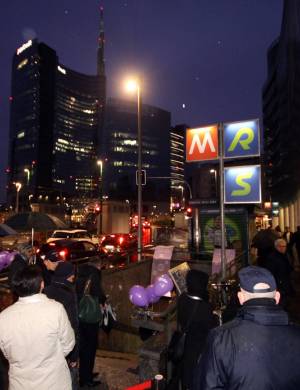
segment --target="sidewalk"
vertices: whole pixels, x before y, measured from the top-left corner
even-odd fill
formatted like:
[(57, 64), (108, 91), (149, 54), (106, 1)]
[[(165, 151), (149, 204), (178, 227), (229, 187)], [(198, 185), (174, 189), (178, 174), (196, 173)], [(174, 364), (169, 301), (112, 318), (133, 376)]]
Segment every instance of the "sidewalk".
[(123, 390), (128, 387), (139, 383), (138, 375), (134, 372), (136, 368), (138, 363), (138, 359), (137, 355), (122, 353), (99, 350), (97, 350), (97, 354), (96, 358), (94, 371), (99, 373), (99, 378), (102, 383), (99, 387), (95, 387), (95, 390)]

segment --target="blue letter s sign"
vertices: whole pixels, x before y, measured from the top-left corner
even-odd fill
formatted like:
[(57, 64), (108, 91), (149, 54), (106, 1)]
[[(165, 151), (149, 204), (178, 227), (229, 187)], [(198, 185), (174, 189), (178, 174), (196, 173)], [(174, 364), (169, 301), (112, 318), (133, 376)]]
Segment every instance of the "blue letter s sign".
[(261, 167), (258, 165), (248, 165), (250, 166), (230, 167), (224, 169), (225, 202), (226, 203), (261, 203)]

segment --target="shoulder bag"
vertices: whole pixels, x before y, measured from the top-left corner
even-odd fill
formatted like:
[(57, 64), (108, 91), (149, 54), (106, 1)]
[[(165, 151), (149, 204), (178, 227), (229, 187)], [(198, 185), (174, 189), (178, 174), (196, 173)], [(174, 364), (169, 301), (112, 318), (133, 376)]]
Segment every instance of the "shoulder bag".
[(85, 286), (83, 296), (80, 301), (78, 311), (79, 319), (81, 322), (93, 324), (95, 323), (99, 323), (101, 325), (103, 317), (98, 300), (98, 298), (91, 295), (90, 294), (90, 289), (91, 279), (89, 278), (86, 283)]

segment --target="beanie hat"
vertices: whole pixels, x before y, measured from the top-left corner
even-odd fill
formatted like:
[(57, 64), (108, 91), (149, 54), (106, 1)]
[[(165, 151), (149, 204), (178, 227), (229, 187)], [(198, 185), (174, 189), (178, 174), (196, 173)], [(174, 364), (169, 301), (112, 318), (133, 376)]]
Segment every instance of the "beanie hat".
[(58, 262), (57, 266), (54, 272), (53, 279), (55, 280), (59, 280), (63, 281), (67, 280), (70, 276), (75, 275), (75, 268), (73, 264), (69, 262), (60, 261), (62, 262)]

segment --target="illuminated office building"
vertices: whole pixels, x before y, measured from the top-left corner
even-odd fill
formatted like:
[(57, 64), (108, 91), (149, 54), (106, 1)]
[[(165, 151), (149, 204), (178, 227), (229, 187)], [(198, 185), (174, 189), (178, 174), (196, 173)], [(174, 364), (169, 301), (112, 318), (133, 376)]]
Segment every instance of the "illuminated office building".
[(99, 177), (96, 164), (103, 125), (104, 111), (106, 95), (106, 83), (104, 61), (104, 44), (103, 11), (101, 8), (101, 19), (98, 50), (97, 67), (97, 75), (86, 75), (72, 70), (60, 63), (56, 52), (45, 44), (34, 40), (30, 40), (18, 48), (13, 58), (12, 75), (10, 122), (10, 140), (8, 176), (8, 199), (14, 198), (15, 188), (14, 183), (18, 182), (22, 183), (22, 193), (30, 196), (35, 200), (47, 199), (51, 200), (60, 196), (91, 197), (97, 190)]
[(300, 222), (300, 178), (299, 174), (300, 158), (299, 148), (300, 122), (300, 27), (300, 4), (298, 0), (284, 0), (283, 15), (280, 35), (269, 48), (267, 56), (267, 78), (263, 90), (263, 115), (264, 137), (264, 164), (266, 199), (276, 205), (272, 212), (274, 226), (279, 224), (282, 230), (286, 225), (290, 227), (291, 231), (295, 231)]
[(185, 195), (186, 191), (185, 176), (185, 139), (186, 125), (178, 125), (171, 128), (170, 137), (170, 165), (171, 187), (171, 200), (172, 208), (179, 208), (185, 206)]
[[(136, 102), (110, 98), (107, 102), (102, 147), (102, 155), (105, 159), (103, 171), (104, 173), (104, 192), (109, 198), (126, 199), (131, 200), (136, 198), (136, 176), (138, 151), (137, 144), (137, 107)], [(146, 202), (164, 202), (169, 204), (170, 198), (170, 113), (159, 108), (145, 104), (142, 105), (142, 166), (146, 173), (146, 184), (143, 188), (143, 200)]]

